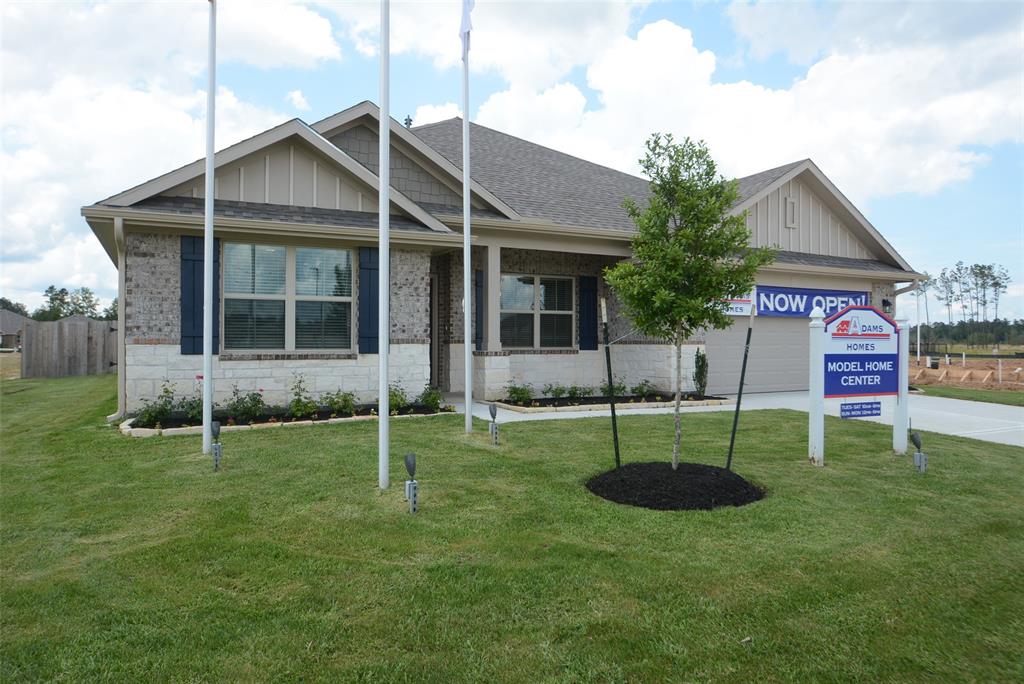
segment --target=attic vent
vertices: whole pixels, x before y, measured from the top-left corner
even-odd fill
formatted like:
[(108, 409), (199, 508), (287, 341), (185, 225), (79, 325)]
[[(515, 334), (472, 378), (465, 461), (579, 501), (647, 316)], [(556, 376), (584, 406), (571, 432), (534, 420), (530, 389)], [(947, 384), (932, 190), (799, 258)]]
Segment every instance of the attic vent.
[(796, 201), (791, 198), (786, 198), (786, 204), (785, 221), (786, 228), (794, 229), (798, 227), (798, 217)]

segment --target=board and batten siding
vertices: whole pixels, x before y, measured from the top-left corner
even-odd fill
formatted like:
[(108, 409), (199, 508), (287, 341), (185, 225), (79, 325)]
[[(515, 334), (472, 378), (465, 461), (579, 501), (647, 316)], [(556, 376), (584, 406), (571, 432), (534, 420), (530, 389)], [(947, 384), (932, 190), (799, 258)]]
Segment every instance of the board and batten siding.
[[(838, 217), (808, 186), (794, 178), (772, 191), (748, 209), (747, 224), (755, 246), (772, 246), (781, 250), (853, 258), (876, 258)], [(786, 201), (789, 197), (796, 201), (797, 228), (786, 228)]]
[[(377, 206), (376, 191), (353, 179), (334, 162), (296, 138), (275, 144), (217, 169), (215, 175), (215, 199), (332, 209), (360, 211)], [(163, 195), (200, 198), (205, 196), (205, 182), (201, 176), (170, 189)]]

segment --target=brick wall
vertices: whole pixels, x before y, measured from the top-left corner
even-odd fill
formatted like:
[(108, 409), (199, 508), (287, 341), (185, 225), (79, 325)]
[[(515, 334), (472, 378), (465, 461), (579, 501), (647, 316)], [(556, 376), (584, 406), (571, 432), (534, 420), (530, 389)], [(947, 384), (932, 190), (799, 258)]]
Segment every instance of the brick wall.
[(129, 233), (126, 237), (126, 269), (125, 324), (127, 344), (180, 344), (180, 235), (168, 235)]

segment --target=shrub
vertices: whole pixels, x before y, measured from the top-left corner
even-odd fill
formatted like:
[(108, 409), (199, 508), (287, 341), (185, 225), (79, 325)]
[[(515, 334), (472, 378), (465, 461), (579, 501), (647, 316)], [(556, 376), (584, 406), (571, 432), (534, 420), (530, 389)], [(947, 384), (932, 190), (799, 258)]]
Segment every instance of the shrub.
[(175, 404), (173, 391), (169, 383), (165, 381), (157, 398), (151, 401), (145, 401), (142, 408), (137, 414), (134, 424), (139, 427), (150, 428), (158, 428), (171, 417)]
[(198, 388), (191, 396), (182, 397), (177, 404), (177, 410), (181, 411), (185, 416), (188, 422), (193, 423), (202, 423), (203, 418), (202, 389)]
[(510, 403), (524, 405), (529, 403), (532, 399), (534, 395), (534, 391), (531, 385), (526, 384), (522, 385), (518, 385), (513, 382), (509, 382), (507, 389), (508, 399)]
[(544, 394), (556, 400), (560, 399), (566, 395), (568, 388), (560, 384), (554, 383), (550, 383), (544, 386), (543, 391)]
[(644, 397), (656, 393), (656, 388), (648, 379), (642, 380), (636, 385), (631, 388), (631, 393), (634, 395)]
[(301, 374), (294, 374), (291, 387), (292, 397), (288, 405), (288, 412), (291, 417), (296, 420), (310, 418), (315, 415), (318, 409), (317, 403), (308, 392), (305, 385), (305, 377)]
[(627, 391), (627, 387), (625, 383), (620, 380), (619, 382), (615, 382), (609, 387), (607, 382), (602, 383), (599, 389), (602, 396), (608, 397), (613, 396), (617, 397), (626, 395)]
[(389, 388), (388, 394), (389, 398), (389, 408), (392, 413), (396, 413), (401, 411), (408, 407), (410, 403), (409, 399), (404, 389), (397, 384), (393, 384)]
[(574, 403), (579, 403), (582, 398), (588, 397), (593, 394), (593, 388), (573, 385), (568, 388), (567, 393), (568, 398)]
[(239, 424), (248, 424), (266, 412), (266, 405), (263, 398), (262, 390), (245, 393), (241, 392), (236, 384), (232, 389), (232, 395), (226, 406), (228, 415)]
[(698, 348), (695, 353), (693, 379), (696, 394), (703, 399), (706, 394), (708, 379), (708, 366), (707, 355), (702, 349)]
[(354, 415), (356, 408), (354, 395), (350, 392), (339, 391), (332, 393), (327, 393), (322, 396), (322, 401), (328, 408), (332, 415), (350, 416)]
[(422, 405), (433, 413), (440, 412), (441, 404), (443, 398), (441, 392), (437, 389), (431, 388), (428, 384), (417, 399), (417, 403)]

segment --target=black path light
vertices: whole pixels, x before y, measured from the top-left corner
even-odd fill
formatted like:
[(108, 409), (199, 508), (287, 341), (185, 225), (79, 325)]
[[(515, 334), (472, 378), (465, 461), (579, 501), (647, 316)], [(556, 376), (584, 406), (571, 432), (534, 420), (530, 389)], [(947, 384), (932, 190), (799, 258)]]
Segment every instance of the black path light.
[(607, 313), (606, 300), (603, 296), (601, 299), (601, 310), (606, 360), (607, 374), (608, 378), (607, 380), (612, 426), (616, 469), (621, 467), (620, 451), (617, 427), (617, 420), (615, 404), (615, 392), (611, 360), (609, 331)]
[(492, 403), (488, 406), (491, 419), (491, 424), (489, 425), (489, 429), (493, 445), (497, 446), (499, 442), (498, 435), (498, 424), (496, 423), (497, 409), (496, 404)]
[(914, 455), (914, 464), (917, 468), (919, 472), (927, 472), (928, 456), (922, 452), (922, 441), (919, 434), (916, 432), (912, 432), (910, 436), (911, 441), (915, 447), (916, 451)]
[(218, 472), (222, 453), (222, 445), (219, 440), (221, 427), (219, 421), (213, 421), (211, 424), (211, 435), (214, 441), (211, 447), (211, 451), (212, 451), (214, 471)]
[(410, 479), (405, 482), (405, 489), (406, 497), (409, 502), (409, 509), (411, 514), (415, 514), (418, 509), (418, 483), (415, 478), (416, 468), (416, 455), (413, 453), (407, 453), (404, 458), (404, 463)]

